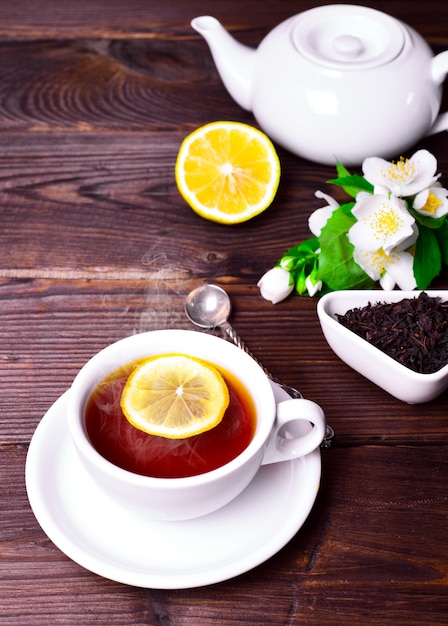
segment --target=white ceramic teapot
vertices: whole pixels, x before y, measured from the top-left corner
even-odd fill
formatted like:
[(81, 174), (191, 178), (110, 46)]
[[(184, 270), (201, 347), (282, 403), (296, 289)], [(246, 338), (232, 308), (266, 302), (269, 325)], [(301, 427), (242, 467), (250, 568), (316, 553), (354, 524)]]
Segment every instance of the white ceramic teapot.
[(394, 18), (374, 9), (353, 5), (331, 5), (317, 7), (287, 19), (267, 35), (256, 50), (240, 44), (211, 16), (196, 17), (191, 26), (203, 36), (209, 45), (217, 68), (229, 93), (240, 106), (252, 112), (260, 127), (276, 142), (295, 154), (320, 163), (333, 164), (338, 160), (345, 165), (360, 164), (365, 157), (376, 156), (398, 158), (423, 137), (448, 128), (448, 113), (438, 116), (442, 95), (442, 83), (448, 70), (448, 50), (434, 57), (429, 46), (417, 32)]

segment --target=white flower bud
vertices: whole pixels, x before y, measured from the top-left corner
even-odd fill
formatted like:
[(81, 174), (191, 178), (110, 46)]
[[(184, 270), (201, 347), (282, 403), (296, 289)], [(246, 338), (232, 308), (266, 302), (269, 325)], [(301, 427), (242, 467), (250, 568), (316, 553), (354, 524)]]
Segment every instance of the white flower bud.
[(265, 273), (262, 278), (258, 281), (257, 285), (260, 289), (261, 294), (263, 298), (270, 301), (275, 304), (283, 300), (292, 292), (294, 285), (290, 273), (285, 269), (278, 267), (274, 267)]
[(313, 296), (321, 290), (323, 285), (322, 281), (319, 280), (314, 282), (314, 277), (310, 276), (307, 277), (305, 282), (308, 293), (311, 298)]

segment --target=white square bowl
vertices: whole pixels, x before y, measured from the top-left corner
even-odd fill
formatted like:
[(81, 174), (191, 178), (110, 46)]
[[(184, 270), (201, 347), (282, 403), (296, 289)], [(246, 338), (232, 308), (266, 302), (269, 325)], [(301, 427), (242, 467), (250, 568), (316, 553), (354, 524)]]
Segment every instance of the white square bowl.
[[(416, 372), (403, 365), (344, 326), (337, 320), (336, 315), (343, 315), (350, 309), (363, 307), (369, 304), (396, 302), (406, 298), (417, 298), (421, 291), (395, 291), (343, 290), (329, 293), (321, 297), (317, 306), (317, 312), (323, 333), (329, 345), (338, 357), (355, 370), (395, 397), (410, 404), (428, 402), (442, 393), (448, 386), (448, 364), (435, 373), (425, 374)], [(429, 297), (440, 297), (443, 302), (448, 299), (448, 291), (440, 291), (424, 290)]]

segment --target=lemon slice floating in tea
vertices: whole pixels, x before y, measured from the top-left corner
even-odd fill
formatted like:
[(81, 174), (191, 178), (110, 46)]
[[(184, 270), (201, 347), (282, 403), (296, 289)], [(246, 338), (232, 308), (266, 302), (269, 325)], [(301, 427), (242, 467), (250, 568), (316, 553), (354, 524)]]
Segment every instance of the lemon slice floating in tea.
[(220, 423), (229, 404), (229, 392), (225, 380), (216, 368), (203, 360), (187, 355), (163, 355), (149, 358), (138, 365), (129, 376), (122, 393), (120, 403), (124, 415), (133, 426), (149, 434), (174, 439), (182, 439), (196, 435), (211, 429)]
[(176, 183), (181, 194), (194, 211), (206, 219), (226, 224), (234, 224), (246, 221), (261, 213), (272, 203), (280, 181), (280, 162), (274, 146), (268, 137), (258, 129), (243, 123), (224, 121), (220, 121), (201, 126), (185, 138), (180, 147), (175, 168)]

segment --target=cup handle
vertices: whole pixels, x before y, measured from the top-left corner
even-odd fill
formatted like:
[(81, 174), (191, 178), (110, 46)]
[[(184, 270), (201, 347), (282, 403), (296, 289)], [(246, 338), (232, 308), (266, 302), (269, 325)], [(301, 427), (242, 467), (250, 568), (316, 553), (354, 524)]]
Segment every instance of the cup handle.
[(295, 459), (307, 455), (318, 447), (324, 439), (326, 423), (324, 413), (320, 406), (313, 401), (301, 398), (286, 400), (277, 404), (277, 413), (275, 422), (267, 443), (262, 461), (262, 465)]

